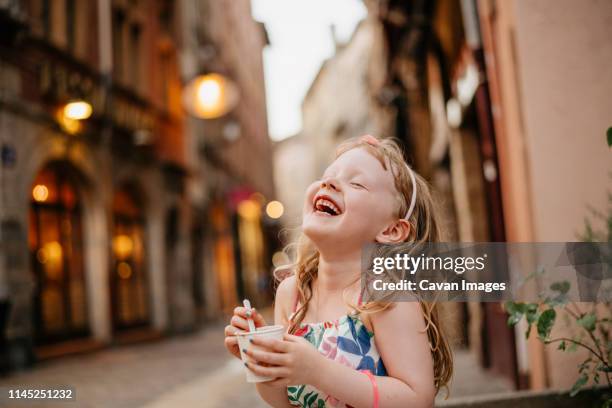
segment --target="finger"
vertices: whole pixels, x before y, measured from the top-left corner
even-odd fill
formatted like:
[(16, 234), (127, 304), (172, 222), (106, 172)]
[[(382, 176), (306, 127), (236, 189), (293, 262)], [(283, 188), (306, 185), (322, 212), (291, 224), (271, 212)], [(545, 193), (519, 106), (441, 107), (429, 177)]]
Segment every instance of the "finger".
[(261, 314), (257, 312), (255, 308), (253, 308), (252, 311), (251, 318), (252, 318), (254, 322), (256, 327), (266, 326), (267, 324), (265, 320)]
[(226, 336), (224, 342), (226, 346), (230, 347), (234, 347), (238, 344), (237, 339), (235, 336), (228, 336), (227, 338)]
[(246, 330), (241, 330), (238, 328), (232, 325), (227, 325), (229, 326), (226, 326), (224, 331), (226, 336), (234, 336), (239, 333), (244, 333), (245, 331)]
[(230, 324), (230, 325), (225, 326), (224, 331), (225, 336), (234, 336), (237, 331), (238, 333), (239, 329)]
[(249, 330), (249, 327), (247, 322), (245, 318), (235, 315), (231, 318), (230, 324), (233, 326), (243, 330)]
[(246, 314), (247, 310), (245, 307), (239, 306), (233, 310), (234, 315), (238, 315), (245, 318), (247, 317)]
[(289, 344), (281, 340), (257, 337), (253, 337), (250, 341), (252, 344), (264, 347), (277, 352), (285, 353), (289, 351)]
[(244, 363), (251, 371), (257, 375), (276, 378), (281, 377), (286, 377), (287, 373), (286, 369), (279, 367), (265, 367), (258, 364), (255, 364), (251, 362)]
[(240, 306), (234, 309), (234, 315), (237, 315), (245, 319), (252, 318), (254, 322), (256, 327), (259, 327), (267, 325), (262, 315), (254, 308), (248, 309), (244, 307)]
[(258, 362), (278, 366), (287, 366), (287, 358), (285, 354), (276, 353), (260, 350), (256, 350), (251, 348), (247, 348), (242, 350), (246, 355), (250, 357), (254, 360)]

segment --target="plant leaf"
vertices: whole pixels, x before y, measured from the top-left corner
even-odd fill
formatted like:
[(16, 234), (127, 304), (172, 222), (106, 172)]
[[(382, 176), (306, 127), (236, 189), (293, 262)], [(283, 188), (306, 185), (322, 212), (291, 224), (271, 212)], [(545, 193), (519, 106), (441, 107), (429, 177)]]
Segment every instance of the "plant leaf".
[(607, 139), (608, 147), (612, 147), (612, 127), (609, 127), (607, 131)]
[(555, 321), (556, 313), (554, 309), (548, 309), (542, 313), (538, 319), (537, 324), (538, 336), (544, 341), (548, 340), (551, 331)]
[(570, 396), (573, 397), (580, 391), (583, 386), (587, 383), (588, 379), (588, 375), (586, 374), (582, 374), (577, 380), (572, 387), (570, 392)]
[(562, 282), (557, 282), (553, 283), (550, 287), (551, 290), (558, 292), (561, 294), (565, 294), (569, 291), (570, 287), (570, 283), (567, 281), (560, 281)]
[(562, 340), (559, 345), (558, 347), (558, 351), (559, 350), (565, 351), (566, 349), (566, 344), (565, 340)]
[(526, 304), (522, 303), (518, 303), (509, 301), (505, 303), (506, 310), (509, 315), (507, 322), (508, 326), (513, 326), (517, 324), (522, 318), (525, 313), (526, 309)]
[(529, 303), (531, 304), (526, 304), (525, 311), (525, 315), (528, 323), (531, 324), (535, 323), (538, 319), (539, 318), (538, 309), (538, 305), (534, 303)]
[(596, 321), (597, 319), (595, 314), (593, 313), (587, 313), (579, 319), (576, 320), (576, 322), (590, 332), (594, 331), (596, 327)]
[(600, 371), (608, 373), (612, 372), (612, 366), (606, 366), (600, 365), (597, 369)]

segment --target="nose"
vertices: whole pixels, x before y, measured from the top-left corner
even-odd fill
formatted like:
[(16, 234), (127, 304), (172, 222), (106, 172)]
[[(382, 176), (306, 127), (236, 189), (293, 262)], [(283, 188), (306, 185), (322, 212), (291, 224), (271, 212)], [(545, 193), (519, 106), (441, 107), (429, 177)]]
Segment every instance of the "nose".
[(336, 180), (332, 178), (328, 177), (321, 180), (321, 187), (324, 188), (328, 188), (337, 191), (339, 191), (339, 186), (337, 180)]

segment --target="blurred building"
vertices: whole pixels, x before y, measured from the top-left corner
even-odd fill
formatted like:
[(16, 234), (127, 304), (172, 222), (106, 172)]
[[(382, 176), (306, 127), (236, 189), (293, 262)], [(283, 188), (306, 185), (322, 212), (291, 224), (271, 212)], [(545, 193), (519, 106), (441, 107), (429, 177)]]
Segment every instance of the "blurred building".
[[(397, 121), (406, 124), (396, 135), (404, 140), (417, 168), (447, 197), (450, 204), (450, 235), (461, 241), (515, 241), (519, 242), (574, 241), (583, 229), (588, 205), (600, 210), (606, 209), (606, 194), (612, 162), (605, 144), (605, 130), (609, 127), (612, 81), (605, 68), (612, 62), (611, 27), (612, 5), (606, 2), (445, 0), (433, 1), (390, 1), (370, 2), (384, 27), (389, 70), (386, 84), (380, 91), (392, 90), (396, 97), (390, 105), (396, 106)], [(585, 356), (562, 353), (554, 347), (545, 347), (534, 335), (527, 343), (524, 338), (525, 327), (508, 328), (506, 315), (498, 303), (467, 304), (462, 312), (465, 327), (463, 340), (478, 357), (482, 365), (508, 378), (519, 388), (569, 387), (577, 378), (577, 365)]]
[(287, 209), (282, 219), (288, 233), (285, 239), (290, 242), (297, 238), (298, 227), (301, 223), (304, 196), (307, 186), (321, 176), (325, 169), (334, 158), (336, 146), (343, 140), (352, 136), (369, 133), (374, 134), (389, 134), (390, 115), (389, 110), (377, 103), (370, 89), (379, 89), (381, 80), (385, 78), (386, 63), (384, 57), (384, 50), (377, 46), (382, 42), (382, 29), (376, 18), (370, 17), (359, 23), (349, 40), (345, 43), (340, 43), (335, 36), (335, 28), (331, 27), (331, 35), (336, 47), (335, 54), (323, 63), (305, 96), (302, 105), (302, 117), (303, 127), (299, 134), (285, 139), (275, 144), (275, 180), (279, 193), (279, 199), (286, 204)]
[(198, 75), (213, 72), (222, 74), (232, 79), (240, 93), (237, 105), (229, 114), (217, 119), (203, 121), (192, 118), (188, 120), (188, 132), (191, 136), (188, 151), (190, 166), (193, 172), (188, 188), (194, 212), (201, 219), (209, 220), (197, 234), (208, 251), (213, 251), (206, 258), (205, 270), (212, 272), (205, 275), (204, 306), (209, 305), (207, 315), (219, 313), (217, 305), (228, 313), (247, 296), (254, 305), (261, 305), (270, 300), (270, 253), (275, 249), (277, 223), (265, 214), (264, 205), (275, 197), (272, 172), (271, 145), (268, 134), (262, 50), (269, 42), (265, 26), (252, 18), (249, 0), (230, 1), (192, 0), (183, 2), (183, 35), (182, 72), (183, 80), (187, 81)]
[[(605, 142), (605, 130), (611, 125), (612, 79), (606, 69), (612, 62), (611, 26), (612, 6), (609, 2), (450, 0), (365, 0), (370, 15), (358, 27), (349, 43), (337, 47), (337, 54), (324, 63), (303, 102), (303, 132), (276, 145), (277, 185), (289, 208), (283, 221), (289, 226), (299, 225), (304, 188), (317, 177), (333, 157), (333, 148), (345, 138), (370, 132), (382, 136), (396, 136), (404, 146), (408, 160), (434, 187), (437, 198), (445, 213), (446, 240), (468, 242), (504, 241), (517, 242), (575, 241), (583, 230), (588, 205), (604, 211), (612, 163)], [(454, 346), (469, 350), (481, 366), (510, 380), (516, 388), (569, 388), (577, 378), (576, 365), (585, 359), (580, 353), (568, 354), (543, 345), (535, 336), (525, 342), (525, 327), (509, 328), (502, 304), (472, 302), (464, 304), (442, 304), (442, 314)]]
[[(266, 283), (260, 277), (265, 275), (268, 232), (263, 226), (262, 205), (273, 196), (260, 50), (267, 44), (264, 27), (252, 20), (248, 1), (230, 2), (142, 0), (53, 1), (25, 0), (0, 2), (0, 143), (1, 147), (0, 230), (0, 284), (11, 305), (6, 330), (9, 366), (22, 367), (36, 359), (97, 348), (109, 344), (152, 338), (168, 333), (191, 330), (207, 319), (236, 304), (243, 295), (252, 296), (256, 303), (267, 299)], [(188, 117), (183, 108), (184, 88), (194, 75), (216, 70), (234, 81), (240, 93), (239, 105), (225, 118), (206, 122)]]

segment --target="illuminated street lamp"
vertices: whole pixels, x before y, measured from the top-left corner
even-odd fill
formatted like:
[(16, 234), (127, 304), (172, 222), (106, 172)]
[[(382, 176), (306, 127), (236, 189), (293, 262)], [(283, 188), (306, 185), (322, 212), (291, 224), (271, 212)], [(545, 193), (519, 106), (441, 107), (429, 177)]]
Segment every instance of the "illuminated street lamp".
[(204, 119), (212, 119), (220, 117), (232, 110), (237, 105), (239, 98), (239, 94), (238, 89), (232, 80), (218, 73), (210, 73), (198, 76), (188, 83), (184, 90), (183, 97), (183, 102), (186, 109), (191, 115)]
[(91, 116), (92, 112), (92, 106), (87, 102), (83, 100), (75, 100), (77, 101), (72, 101), (66, 104), (63, 109), (63, 114), (67, 119), (76, 120), (83, 120), (87, 119)]
[(74, 135), (81, 131), (82, 127), (82, 121), (88, 119), (92, 114), (93, 110), (92, 106), (89, 102), (82, 100), (72, 100), (61, 107), (57, 112), (57, 119), (62, 128), (67, 132)]

